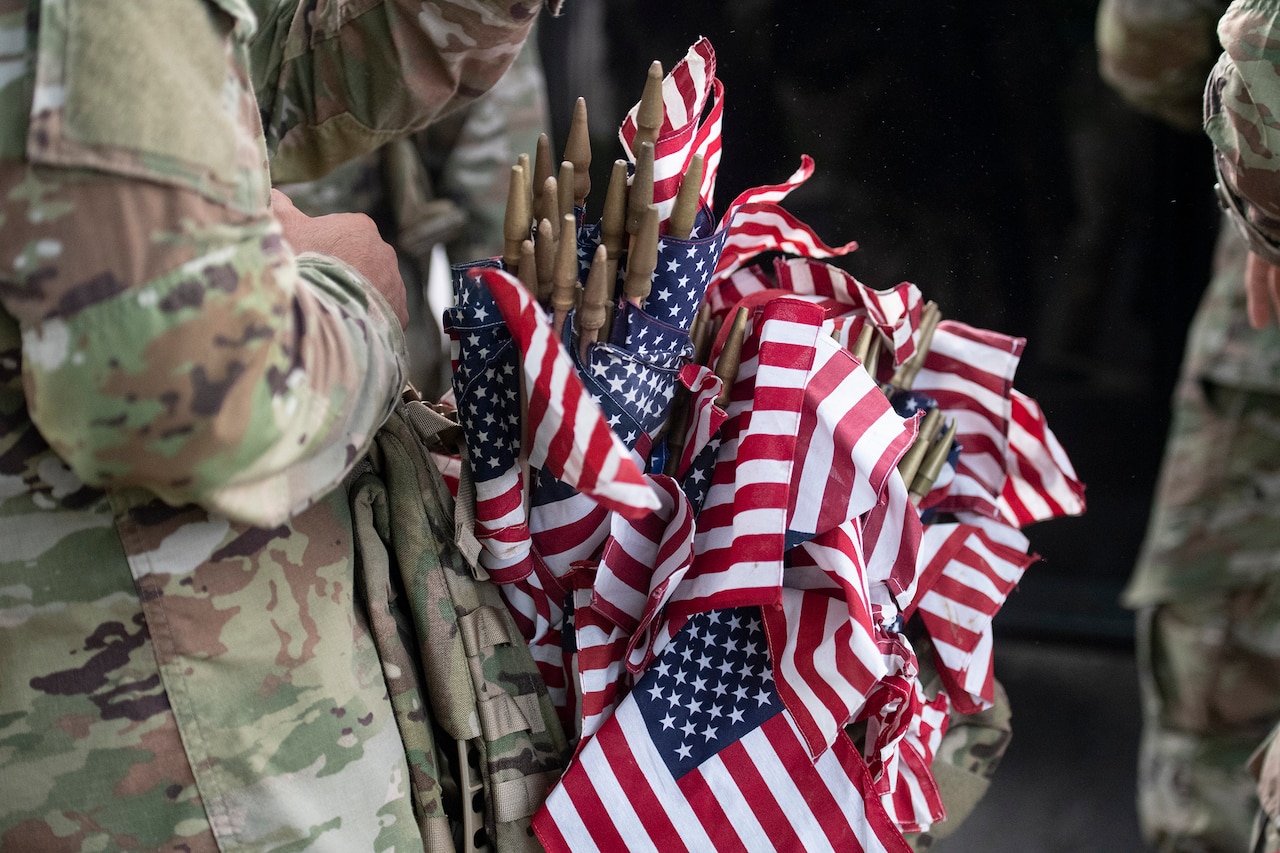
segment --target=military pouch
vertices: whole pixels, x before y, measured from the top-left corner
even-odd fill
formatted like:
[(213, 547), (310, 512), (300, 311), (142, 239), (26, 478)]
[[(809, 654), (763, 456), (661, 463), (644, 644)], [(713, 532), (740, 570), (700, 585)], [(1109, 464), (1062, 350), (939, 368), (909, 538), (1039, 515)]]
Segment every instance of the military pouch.
[(348, 482), (356, 538), (357, 574), (410, 767), (415, 812), (429, 851), (540, 850), (528, 822), (560, 775), (568, 759), (566, 739), (539, 672), (495, 585), (476, 578), (455, 546), (452, 498), (428, 452), (438, 433), (456, 426), (420, 402), (402, 402), (378, 433), (366, 460)]

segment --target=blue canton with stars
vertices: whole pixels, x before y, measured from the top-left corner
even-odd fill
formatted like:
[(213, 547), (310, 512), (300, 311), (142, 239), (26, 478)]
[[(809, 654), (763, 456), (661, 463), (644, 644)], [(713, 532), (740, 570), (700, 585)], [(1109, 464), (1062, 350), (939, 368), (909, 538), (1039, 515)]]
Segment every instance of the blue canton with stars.
[[(628, 448), (634, 449), (642, 436), (654, 434), (665, 421), (678, 381), (678, 371), (692, 356), (693, 350), (688, 335), (727, 237), (727, 230), (714, 234), (715, 223), (708, 208), (701, 207), (691, 239), (660, 238), (658, 260), (648, 298), (638, 307), (618, 298), (618, 288), (625, 275), (623, 266), (615, 283), (615, 319), (605, 339), (588, 347), (584, 364), (572, 339), (573, 323), (566, 323), (564, 341), (588, 392), (600, 405), (612, 429)], [(600, 241), (599, 224), (578, 229), (579, 278), (585, 279), (590, 260)]]
[(466, 277), (469, 269), (485, 266), (498, 266), (494, 260), (455, 266), (453, 272), (456, 305), (444, 311), (444, 329), (458, 345), (457, 363), (452, 382), (468, 452), (475, 478), (479, 482), (487, 481), (515, 467), (518, 461), (520, 429), (519, 388), (520, 382), (517, 348), (489, 291), (479, 281)]
[[(663, 324), (687, 332), (691, 326), (728, 236), (728, 228), (714, 233), (715, 224), (709, 210), (704, 205), (699, 212), (691, 238), (682, 240), (667, 236), (660, 237), (657, 263), (651, 282), (651, 292), (641, 307), (646, 315)], [(579, 280), (585, 282), (591, 260), (600, 241), (600, 225), (596, 224), (579, 229), (578, 237)], [(621, 345), (625, 342), (617, 336), (627, 333), (626, 325), (615, 321), (609, 341)], [(614, 283), (614, 297), (620, 296), (620, 286), (625, 274), (625, 265), (620, 264), (617, 279)]]
[(653, 321), (629, 303), (623, 302), (618, 310), (618, 325), (626, 329), (623, 337), (625, 344), (598, 344), (588, 347), (586, 363), (582, 363), (574, 349), (574, 359), (586, 389), (599, 404), (610, 426), (628, 448), (634, 448), (641, 435), (652, 433), (666, 420), (668, 409), (678, 381), (679, 368), (692, 356), (692, 346), (686, 333)]
[(759, 608), (745, 607), (693, 615), (632, 690), (631, 694), (645, 720), (650, 737), (674, 778), (679, 779), (727, 746), (741, 739), (784, 708), (776, 692)]
[(722, 440), (717, 432), (693, 459), (680, 484), (682, 490), (688, 499), (695, 514), (700, 513), (711, 486)]

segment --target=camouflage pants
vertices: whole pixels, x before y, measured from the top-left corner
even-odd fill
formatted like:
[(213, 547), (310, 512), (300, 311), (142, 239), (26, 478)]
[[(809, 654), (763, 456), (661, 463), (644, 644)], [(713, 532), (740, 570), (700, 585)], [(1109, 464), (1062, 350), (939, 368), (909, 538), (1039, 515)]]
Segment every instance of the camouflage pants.
[(1280, 499), (1280, 398), (1191, 379), (1182, 384), (1144, 551), (1125, 598), (1138, 612), (1137, 660), (1142, 689), (1143, 729), (1139, 752), (1138, 813), (1144, 836), (1159, 851), (1247, 851), (1257, 802), (1253, 781), (1246, 769), (1248, 759), (1280, 715)]

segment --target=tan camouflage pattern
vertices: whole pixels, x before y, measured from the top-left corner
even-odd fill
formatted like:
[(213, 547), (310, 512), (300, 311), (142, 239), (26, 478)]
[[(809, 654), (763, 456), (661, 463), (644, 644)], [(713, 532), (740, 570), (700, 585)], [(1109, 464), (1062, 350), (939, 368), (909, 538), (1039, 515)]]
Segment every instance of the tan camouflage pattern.
[[(494, 584), (478, 581), (454, 545), (453, 501), (428, 451), (433, 436), (452, 423), (416, 401), (394, 413), (377, 436), (370, 472), (361, 473), (351, 488), (362, 573), (370, 596), (370, 614), (411, 767), (416, 806), (426, 837), (448, 838), (472, 798), (461, 790), (463, 755), (474, 752), (473, 786), (483, 786), (483, 820), (477, 829), (501, 851), (540, 850), (530, 828), (530, 819), (561, 774), (569, 757), (565, 734), (527, 645)], [(451, 849), (444, 842), (429, 849)]]
[[(429, 170), (436, 195), (453, 201), (468, 214), (463, 232), (446, 246), (452, 262), (463, 262), (500, 255), (503, 247), (502, 231), (509, 181), (509, 168), (523, 152), (533, 157), (540, 133), (551, 133), (551, 119), (545, 80), (535, 38), (530, 38), (502, 79), (488, 92), (464, 111), (443, 119), (413, 138)], [(564, 140), (552, 140), (554, 168), (559, 169)], [(567, 116), (572, 110), (572, 102), (554, 105)]]
[(350, 512), (340, 482), (391, 409), (402, 383), (403, 339), (393, 314), (353, 269), (326, 256), (293, 254), (268, 211), (268, 152), (280, 147), (280, 173), (312, 174), (465, 103), (502, 72), (529, 29), (536, 3), (247, 2), (243, 0), (0, 0), (0, 849), (53, 851), (422, 850), (407, 761), (378, 655), (358, 605)]
[(1280, 260), (1280, 166), (1275, 161), (1272, 138), (1276, 130), (1275, 104), (1280, 104), (1280, 41), (1275, 37), (1280, 20), (1280, 6), (1273, 2), (1238, 2), (1233, 2), (1219, 23), (1218, 32), (1224, 51), (1212, 72), (1205, 91), (1205, 129), (1214, 144), (1222, 192), (1240, 214), (1232, 218), (1245, 233), (1254, 250), (1274, 263)]
[(1214, 276), (1193, 322), (1146, 536), (1123, 600), (1138, 611), (1138, 669), (1142, 687), (1143, 722), (1138, 769), (1138, 814), (1145, 838), (1159, 850), (1244, 850), (1257, 802), (1244, 762), (1280, 714), (1280, 462), (1280, 396), (1277, 392), (1278, 329), (1252, 330), (1245, 314), (1243, 279), (1246, 244), (1235, 228), (1222, 228)]
[(1176, 599), (1200, 598), (1206, 591), (1255, 585), (1280, 572), (1280, 393), (1280, 330), (1273, 326), (1262, 330), (1250, 329), (1245, 311), (1243, 281), (1246, 246), (1236, 230), (1224, 227), (1220, 232), (1215, 273), (1190, 328), (1182, 375), (1175, 394), (1173, 416), (1145, 540), (1124, 598), (1128, 606), (1139, 607)]
[[(539, 0), (457, 0), (453, 2), (317, 0), (295, 16), (291, 4), (257, 2), (259, 30), (252, 44), (253, 70), (268, 148), (272, 153), (272, 177), (278, 184), (319, 178), (338, 164), (393, 138), (415, 133), (442, 116), (469, 103), (491, 88), (516, 58), (543, 3)], [(554, 12), (560, 2), (547, 2)]]
[(404, 753), (388, 704), (375, 650), (355, 607), (352, 549), (344, 495), (336, 491), (283, 526), (257, 529), (209, 516), (195, 507), (172, 508), (155, 501), (133, 505), (101, 494), (77, 508), (41, 509), (38, 492), (7, 499), (0, 508), (6, 546), (0, 562), (0, 850), (256, 850), (344, 843), (351, 849), (416, 849), (417, 835), (408, 790)]
[(521, 153), (533, 156), (539, 135), (551, 131), (545, 80), (534, 36), (529, 38), (508, 70), (491, 89), (473, 103), (399, 143), (400, 152), (387, 145), (366, 156), (350, 161), (317, 180), (280, 186), (300, 210), (312, 216), (343, 212), (361, 212), (372, 216), (401, 255), (401, 270), (408, 292), (410, 322), (406, 332), (410, 382), (428, 399), (437, 399), (449, 388), (449, 355), (440, 324), (445, 304), (432, 304), (427, 288), (432, 249), (440, 242), (451, 264), (500, 255), (503, 247), (503, 231), (510, 167)]
[[(1252, 330), (1247, 319), (1244, 274), (1249, 242), (1224, 219), (1210, 282), (1189, 331), (1180, 381), (1173, 402), (1173, 417), (1145, 539), (1123, 601), (1137, 610), (1137, 661), (1144, 715), (1139, 754), (1137, 807), (1143, 835), (1154, 850), (1247, 850), (1257, 801), (1245, 762), (1280, 714), (1280, 476), (1280, 329)], [(1264, 170), (1275, 170), (1264, 136), (1271, 114), (1252, 101), (1278, 103), (1280, 80), (1267, 56), (1277, 51), (1267, 32), (1279, 7), (1274, 3), (1198, 3), (1185, 0), (1106, 0), (1099, 10), (1100, 67), (1109, 82), (1138, 107), (1186, 128), (1192, 94), (1202, 90), (1205, 127), (1218, 150), (1218, 166), (1228, 190), (1265, 202)], [(1203, 49), (1220, 11), (1216, 35), (1226, 52), (1212, 66)], [(1260, 224), (1264, 208), (1250, 209), (1250, 218)]]
[(1102, 0), (1097, 13), (1095, 38), (1099, 56), (1099, 72), (1106, 82), (1136, 108), (1183, 129), (1197, 131), (1201, 127), (1205, 78), (1220, 51), (1213, 31), (1227, 4), (1224, 0)]
[[(1276, 111), (1280, 102), (1280, 8), (1274, 3), (1233, 3), (1218, 29), (1225, 50), (1206, 88), (1204, 125), (1215, 145), (1221, 192), (1234, 222), (1252, 249), (1273, 264), (1280, 259), (1280, 184), (1274, 139)], [(1262, 804), (1254, 820), (1250, 851), (1280, 851), (1280, 756), (1273, 733), (1250, 764)], [(1248, 387), (1276, 391), (1280, 350), (1273, 326), (1255, 348), (1262, 366), (1263, 383), (1250, 383)], [(1258, 678), (1254, 699), (1262, 699), (1265, 688), (1273, 692), (1267, 698), (1274, 706), (1280, 687)], [(1272, 402), (1260, 424), (1269, 430), (1280, 417), (1280, 405)], [(1267, 470), (1275, 464), (1270, 453), (1254, 478), (1268, 486)], [(1273, 645), (1264, 671), (1273, 676), (1280, 653)], [(1271, 613), (1270, 632), (1280, 623), (1280, 614)], [(1249, 340), (1231, 330), (1224, 337)], [(1247, 329), (1245, 320), (1233, 316), (1233, 322)], [(1266, 587), (1271, 595), (1276, 582), (1270, 579)], [(1249, 517), (1256, 523), (1260, 522), (1255, 511)]]
[(1144, 718), (1139, 754), (1139, 815), (1144, 833), (1159, 849), (1179, 849), (1191, 839), (1214, 850), (1244, 850), (1257, 805), (1253, 784), (1245, 770), (1248, 759), (1280, 715), (1280, 583), (1270, 578), (1261, 584), (1234, 590), (1229, 594), (1168, 603), (1140, 611), (1137, 647)]

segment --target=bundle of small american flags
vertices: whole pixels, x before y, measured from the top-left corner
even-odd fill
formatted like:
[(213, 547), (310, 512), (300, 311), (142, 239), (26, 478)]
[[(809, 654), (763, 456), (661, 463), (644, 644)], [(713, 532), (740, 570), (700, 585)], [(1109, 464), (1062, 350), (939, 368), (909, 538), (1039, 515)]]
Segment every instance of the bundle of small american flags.
[[(993, 703), (991, 620), (1033, 558), (1021, 526), (1084, 510), (1083, 489), (1036, 403), (1011, 387), (1024, 341), (939, 318), (914, 284), (876, 291), (822, 260), (854, 250), (855, 244), (830, 247), (778, 203), (814, 172), (809, 158), (787, 182), (741, 193), (717, 222), (711, 213), (724, 104), (711, 45), (703, 38), (661, 82), (662, 121), (651, 128), (652, 160), (638, 162), (644, 103), (631, 110), (619, 131), (635, 187), (650, 168), (660, 234), (648, 292), (639, 298), (620, 292), (628, 253), (609, 282), (611, 319), (601, 340), (582, 339), (584, 305), (554, 317), (504, 261), (493, 259), (455, 267), (456, 305), (445, 313), (454, 348), (454, 400), (465, 439), (461, 500), (474, 505), (477, 568), (501, 587), (577, 746), (573, 759), (533, 821), (547, 850), (908, 850), (902, 834), (923, 830), (946, 814), (929, 768), (951, 714), (975, 712)], [(587, 224), (581, 206), (573, 219), (579, 280), (605, 251), (607, 223)], [(696, 159), (697, 214), (686, 237), (670, 225), (680, 188)], [(927, 632), (943, 689), (925, 692), (907, 621)], [(769, 265), (746, 265), (766, 251), (782, 254)]]

